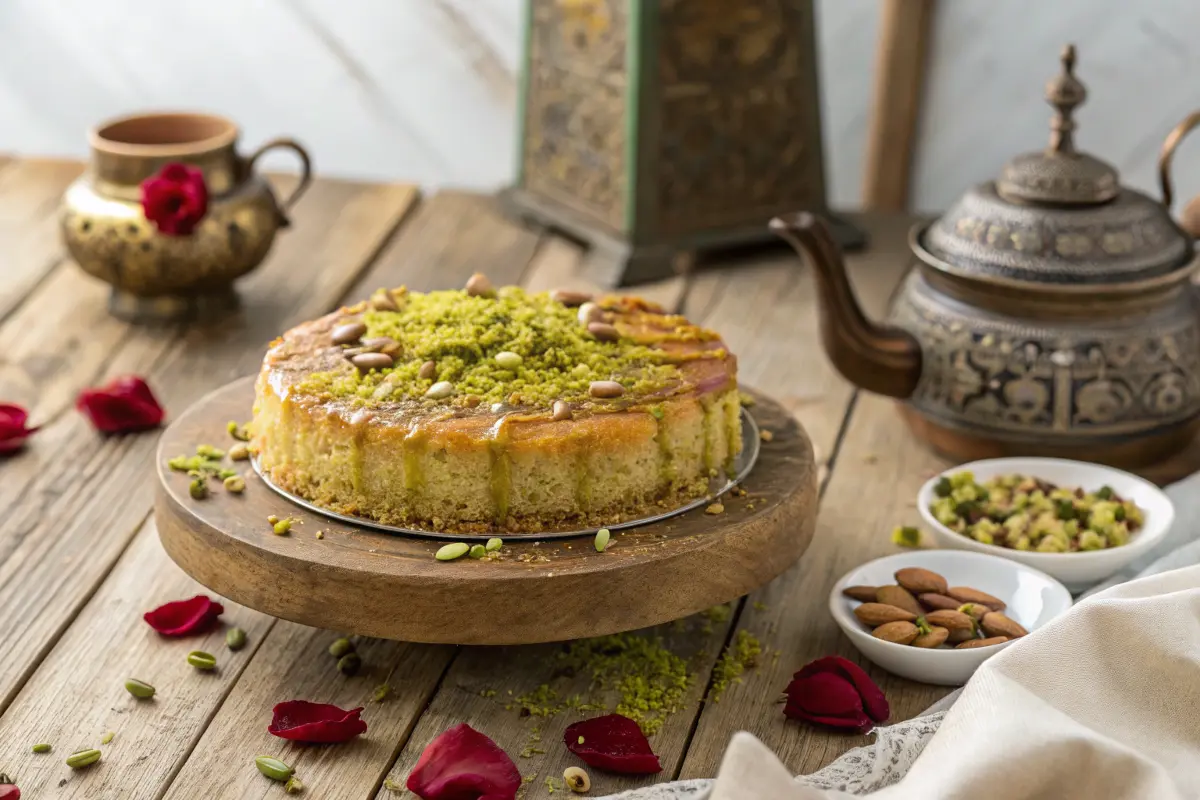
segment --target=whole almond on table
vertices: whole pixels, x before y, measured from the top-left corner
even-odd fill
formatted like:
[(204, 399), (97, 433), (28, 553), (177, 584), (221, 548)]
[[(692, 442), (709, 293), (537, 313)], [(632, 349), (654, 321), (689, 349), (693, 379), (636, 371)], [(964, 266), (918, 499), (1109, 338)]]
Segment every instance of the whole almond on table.
[(895, 621), (886, 623), (875, 628), (872, 632), (872, 636), (881, 640), (904, 645), (910, 644), (921, 634), (915, 623), (904, 621)]
[(917, 619), (917, 615), (903, 610), (894, 606), (878, 603), (864, 603), (854, 609), (853, 613), (859, 621), (868, 626), (873, 627), (896, 621), (913, 622)]
[(962, 603), (949, 596), (936, 593), (925, 593), (918, 596), (918, 600), (929, 610), (947, 609), (945, 610), (958, 610)]
[(1027, 635), (1028, 631), (1018, 623), (1000, 612), (991, 612), (983, 616), (980, 625), (989, 636), (998, 637), (1017, 638)]
[(851, 586), (843, 589), (843, 595), (855, 600), (862, 602), (875, 602), (878, 589), (873, 586)]
[(984, 639), (973, 639), (956, 645), (955, 649), (968, 649), (991, 646), (1009, 641), (1008, 637), (1002, 636), (997, 636)]
[(912, 567), (899, 570), (893, 575), (898, 584), (914, 594), (931, 593), (948, 594), (948, 584), (945, 578), (934, 572), (922, 568)]
[(952, 630), (974, 630), (975, 624), (974, 620), (968, 615), (956, 610), (939, 610), (928, 613), (925, 618), (930, 625), (936, 625)]
[(1005, 602), (996, 597), (984, 592), (968, 587), (950, 587), (945, 594), (964, 603), (974, 603), (988, 606), (991, 610), (1000, 611), (1006, 608)]
[(922, 648), (936, 648), (946, 642), (950, 632), (946, 628), (938, 626), (930, 626), (930, 632), (918, 635), (911, 643), (912, 646)]
[(924, 615), (925, 611), (912, 594), (902, 587), (898, 586), (882, 586), (876, 592), (875, 602), (895, 606), (918, 616)]

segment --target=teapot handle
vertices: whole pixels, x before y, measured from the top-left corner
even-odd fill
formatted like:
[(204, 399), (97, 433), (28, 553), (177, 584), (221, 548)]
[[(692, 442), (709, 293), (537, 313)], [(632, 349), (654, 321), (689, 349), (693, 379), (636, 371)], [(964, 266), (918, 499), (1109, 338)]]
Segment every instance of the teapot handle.
[(1168, 135), (1164, 141), (1160, 151), (1158, 166), (1163, 205), (1170, 209), (1174, 200), (1173, 181), (1171, 175), (1171, 166), (1176, 149), (1189, 132), (1200, 125), (1200, 111), (1191, 114), (1178, 124)]
[(281, 137), (269, 140), (261, 145), (245, 158), (245, 162), (247, 171), (252, 170), (258, 159), (271, 149), (282, 148), (291, 150), (299, 157), (301, 170), (299, 181), (291, 193), (280, 205), (280, 227), (290, 227), (290, 221), (287, 214), (303, 194), (310, 184), (312, 179), (311, 159), (306, 149), (296, 141), (290, 138)]

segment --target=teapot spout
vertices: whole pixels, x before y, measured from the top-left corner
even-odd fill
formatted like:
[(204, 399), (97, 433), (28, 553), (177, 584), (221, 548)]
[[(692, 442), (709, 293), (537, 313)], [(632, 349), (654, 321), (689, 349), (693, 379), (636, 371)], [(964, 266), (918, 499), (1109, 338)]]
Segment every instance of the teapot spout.
[(819, 295), (820, 323), (823, 347), (837, 370), (854, 385), (871, 392), (900, 399), (910, 398), (917, 385), (922, 367), (921, 349), (915, 338), (902, 329), (876, 324), (865, 316), (850, 284), (841, 252), (826, 222), (811, 213), (801, 212), (771, 219), (770, 229), (788, 242), (802, 256), (807, 255), (814, 268)]

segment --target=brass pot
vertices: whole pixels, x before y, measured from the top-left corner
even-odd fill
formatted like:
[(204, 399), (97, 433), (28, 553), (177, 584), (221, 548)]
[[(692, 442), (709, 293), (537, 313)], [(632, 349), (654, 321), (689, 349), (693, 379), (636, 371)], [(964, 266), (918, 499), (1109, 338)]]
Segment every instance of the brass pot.
[[(306, 149), (291, 139), (272, 139), (245, 157), (236, 151), (238, 128), (232, 121), (218, 116), (188, 113), (161, 113), (130, 116), (105, 123), (89, 132), (92, 159), (88, 171), (68, 188), (62, 201), (61, 230), (68, 252), (85, 272), (111, 284), (110, 310), (119, 317), (142, 321), (213, 315), (236, 304), (232, 281), (255, 268), (267, 255), (278, 229), (289, 225), (286, 213), (310, 183), (311, 165)], [(171, 162), (182, 162), (202, 171), (209, 194), (208, 211), (194, 231), (184, 236), (167, 236), (145, 217), (141, 204), (141, 184)], [(301, 162), (301, 178), (287, 200), (278, 203), (268, 183), (253, 170), (258, 159), (273, 147), (295, 151)]]
[[(915, 265), (894, 296), (887, 325), (871, 323), (856, 304), (840, 255), (825, 224), (807, 213), (772, 220), (772, 228), (809, 257), (816, 270), (821, 293), (823, 343), (841, 374), (866, 390), (902, 399), (905, 420), (938, 451), (960, 460), (1007, 455), (1044, 455), (1076, 458), (1133, 467), (1149, 464), (1186, 447), (1200, 423), (1200, 299), (1190, 280), (1197, 266), (1193, 241), (1170, 216), (1165, 204), (1120, 185), (1115, 169), (1075, 149), (1073, 111), (1087, 96), (1074, 74), (1074, 48), (1064, 50), (1062, 74), (1047, 86), (1048, 101), (1056, 107), (1049, 148), (1010, 161), (999, 179), (974, 187), (938, 220), (913, 227), (909, 241)], [(1169, 200), (1169, 141), (1164, 151), (1164, 188)]]

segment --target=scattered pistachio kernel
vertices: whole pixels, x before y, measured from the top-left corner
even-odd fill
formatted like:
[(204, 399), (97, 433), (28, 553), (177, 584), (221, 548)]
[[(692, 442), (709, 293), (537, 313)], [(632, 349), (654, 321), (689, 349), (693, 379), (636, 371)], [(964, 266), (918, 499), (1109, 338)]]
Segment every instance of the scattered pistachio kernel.
[(481, 544), (474, 544), (469, 551), (469, 556), (474, 559), (482, 559), (487, 553), (486, 547)]
[(718, 515), (724, 512), (725, 510), (723, 503), (719, 502), (714, 502), (705, 508), (705, 513), (711, 515)]
[(747, 408), (753, 407), (756, 403), (755, 397), (745, 392), (740, 391), (739, 394), (740, 405)]
[(86, 749), (71, 754), (67, 758), (65, 762), (71, 769), (79, 769), (95, 763), (100, 760), (102, 754), (100, 750), (96, 749)]
[(359, 670), (361, 666), (361, 658), (356, 652), (350, 652), (339, 659), (337, 665), (338, 670), (343, 674), (349, 676), (355, 675)]
[(322, 530), (317, 530), (314, 537), (320, 540), (324, 539), (325, 532)]
[(279, 517), (275, 515), (269, 515), (267, 518), (267, 522), (272, 525), (273, 525), (279, 521)]
[(247, 636), (244, 630), (238, 627), (233, 627), (227, 631), (225, 639), (227, 648), (233, 651), (239, 651), (247, 644)]
[(891, 537), (892, 542), (897, 545), (907, 547), (919, 547), (921, 536), (919, 529), (911, 526), (898, 526), (893, 531)]
[(208, 444), (199, 444), (196, 449), (196, 455), (202, 458), (218, 460), (224, 458), (226, 454), (224, 450)]
[(249, 446), (243, 443), (238, 443), (231, 447), (228, 454), (231, 460), (236, 461), (248, 460), (250, 456)]
[(495, 552), (503, 547), (503, 539), (493, 537), (488, 540), (485, 546), (485, 550), (488, 552)]
[(111, 743), (111, 742), (115, 736), (115, 733), (111, 731), (107, 731), (101, 738), (100, 743), (104, 745)]
[(590, 791), (590, 779), (586, 772), (582, 769), (576, 766), (572, 766), (565, 769), (563, 775), (564, 782), (567, 788), (576, 793), (582, 794)]
[(578, 736), (577, 740), (577, 744), (582, 746), (585, 742), (585, 737), (581, 735), (582, 736)]
[(273, 532), (277, 535), (285, 535), (289, 533), (291, 529), (291, 519), (285, 518), (274, 523), (273, 528)]
[(470, 546), (462, 542), (457, 542), (444, 545), (434, 554), (436, 559), (442, 561), (451, 561), (459, 558), (469, 552)]
[(187, 657), (187, 663), (199, 670), (206, 671), (214, 670), (216, 666), (216, 662), (215, 657), (208, 653), (201, 651), (191, 651)]
[(209, 492), (206, 480), (203, 478), (197, 477), (192, 479), (189, 485), (189, 495), (196, 500), (202, 500), (208, 497)]
[(224, 481), (230, 478), (238, 475), (238, 471), (231, 469), (222, 469), (218, 471), (217, 476), (220, 480)]
[(156, 690), (154, 686), (137, 679), (130, 678), (126, 680), (124, 685), (126, 690), (132, 695), (140, 699), (148, 699), (154, 697)]
[(227, 424), (227, 430), (231, 437), (241, 442), (245, 442), (249, 440), (250, 437), (244, 426), (240, 425), (235, 421), (230, 420)]
[(305, 788), (302, 782), (293, 775), (286, 782), (284, 789), (287, 794), (297, 794), (302, 792)]
[(774, 438), (774, 434), (771, 430), (763, 428), (759, 434), (761, 441), (766, 442), (771, 442)]
[(424, 396), (429, 399), (443, 399), (450, 396), (454, 390), (453, 384), (447, 381), (440, 381), (435, 383), (426, 391)]
[(522, 356), (514, 352), (508, 351), (503, 351), (494, 355), (494, 359), (498, 366), (507, 370), (514, 370), (522, 364), (523, 360)]
[(225, 478), (223, 481), (224, 488), (230, 493), (239, 494), (244, 492), (246, 485), (243, 477), (235, 474)]
[(597, 552), (604, 553), (610, 541), (611, 533), (609, 529), (605, 528), (601, 528), (597, 533), (594, 540), (594, 545)]
[(273, 757), (260, 755), (255, 758), (255, 763), (260, 773), (272, 780), (280, 782), (285, 782), (293, 775), (293, 769), (279, 759)]
[(340, 638), (331, 643), (328, 649), (329, 654), (335, 658), (339, 659), (347, 654), (355, 651), (355, 645), (349, 638)]
[(32, 746), (32, 752), (40, 754), (45, 753), (51, 752), (52, 748), (52, 745), (48, 743), (37, 743)]
[(381, 703), (387, 699), (391, 693), (391, 688), (389, 684), (384, 683), (376, 687), (373, 692), (372, 698), (372, 702)]

